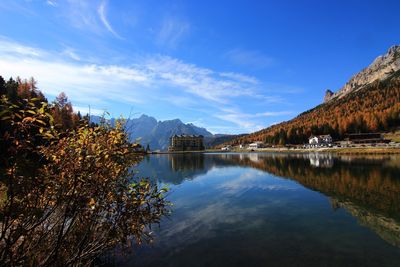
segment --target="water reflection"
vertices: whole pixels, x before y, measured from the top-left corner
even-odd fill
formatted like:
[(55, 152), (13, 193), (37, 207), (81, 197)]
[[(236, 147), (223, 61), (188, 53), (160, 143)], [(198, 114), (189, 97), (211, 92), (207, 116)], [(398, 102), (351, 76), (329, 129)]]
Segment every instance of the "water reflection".
[(312, 153), (308, 155), (310, 162), (310, 166), (321, 167), (329, 168), (333, 167), (334, 162), (333, 160), (333, 156), (330, 154), (324, 154)]
[(400, 258), (400, 175), (400, 160), (397, 156), (361, 157), (345, 156), (341, 157), (325, 154), (227, 153), (217, 154), (180, 154), (149, 156), (138, 168), (141, 175), (155, 178), (160, 182), (172, 185), (171, 200), (175, 204), (174, 213), (158, 230), (155, 245), (140, 249), (136, 258), (126, 260), (127, 265), (134, 263), (138, 266), (267, 266), (366, 266), (397, 266)]
[(394, 246), (400, 247), (400, 223), (396, 219), (385, 216), (381, 214), (372, 212), (369, 210), (355, 204), (349, 201), (342, 201), (335, 198), (331, 198), (332, 204), (335, 210), (338, 208), (343, 208), (346, 210), (356, 218), (360, 224), (365, 226), (371, 229), (377, 234), (384, 240)]
[[(319, 191), (326, 195), (348, 200), (381, 211), (388, 215), (400, 218), (400, 160), (397, 156), (352, 157), (348, 156), (334, 157), (329, 154), (263, 154), (259, 153), (233, 154), (171, 154), (167, 156), (160, 156), (152, 158), (151, 165), (160, 170), (163, 175), (156, 175), (161, 182), (179, 184), (186, 180), (191, 180), (200, 175), (206, 173), (213, 168), (236, 166), (251, 167), (277, 176), (294, 180), (311, 189)], [(141, 166), (139, 173), (144, 174), (149, 177), (155, 177), (148, 172), (148, 166)], [(168, 161), (164, 168), (158, 167), (163, 165), (161, 161)]]

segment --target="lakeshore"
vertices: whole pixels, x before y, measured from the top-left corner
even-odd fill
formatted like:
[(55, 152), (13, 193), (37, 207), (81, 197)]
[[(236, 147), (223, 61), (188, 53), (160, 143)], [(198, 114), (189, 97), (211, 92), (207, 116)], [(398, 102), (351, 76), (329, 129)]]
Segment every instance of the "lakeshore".
[(280, 148), (270, 148), (248, 149), (236, 149), (225, 151), (218, 149), (207, 149), (203, 151), (167, 151), (151, 152), (151, 154), (168, 154), (207, 153), (321, 153), (344, 154), (400, 154), (400, 147), (374, 147), (370, 146), (366, 147), (357, 146), (355, 147), (331, 147), (301, 149), (295, 148), (288, 148), (284, 147)]

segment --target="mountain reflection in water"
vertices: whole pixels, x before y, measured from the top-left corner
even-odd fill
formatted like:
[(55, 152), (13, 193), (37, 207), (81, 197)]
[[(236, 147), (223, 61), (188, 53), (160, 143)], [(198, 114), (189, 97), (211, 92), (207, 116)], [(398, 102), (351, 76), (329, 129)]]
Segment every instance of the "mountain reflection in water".
[(140, 248), (132, 258), (119, 259), (118, 265), (153, 266), (260, 266), (400, 266), (400, 158), (396, 156), (335, 156), (328, 154), (240, 153), (202, 154), (189, 154), (152, 155), (146, 158), (137, 168), (141, 176), (153, 177), (160, 183), (171, 185), (170, 199), (175, 205), (173, 214), (156, 230), (155, 244)]

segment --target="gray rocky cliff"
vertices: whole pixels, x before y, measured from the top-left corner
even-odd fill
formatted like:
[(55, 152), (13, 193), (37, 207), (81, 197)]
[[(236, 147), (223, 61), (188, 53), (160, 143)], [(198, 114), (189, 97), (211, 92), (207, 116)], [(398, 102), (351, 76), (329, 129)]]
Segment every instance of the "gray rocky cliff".
[(334, 94), (331, 90), (327, 89), (329, 90), (326, 90), (324, 98), (324, 102), (326, 102), (330, 100), (330, 98), (331, 100)]
[(329, 89), (326, 93), (324, 98), (324, 102), (327, 102), (333, 99), (337, 98), (341, 98), (349, 93), (360, 89), (366, 85), (371, 83), (377, 80), (384, 80), (392, 74), (400, 69), (400, 45), (396, 45), (391, 47), (385, 55), (377, 57), (372, 64), (355, 75), (339, 90), (335, 93), (332, 93)]

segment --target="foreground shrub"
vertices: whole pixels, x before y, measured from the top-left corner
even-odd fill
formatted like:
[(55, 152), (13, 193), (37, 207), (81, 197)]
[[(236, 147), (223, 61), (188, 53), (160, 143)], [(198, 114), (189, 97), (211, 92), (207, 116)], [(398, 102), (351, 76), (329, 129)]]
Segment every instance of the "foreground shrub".
[(140, 243), (152, 239), (149, 233), (151, 224), (159, 223), (161, 217), (168, 212), (168, 205), (163, 196), (165, 190), (145, 179), (134, 179), (131, 170), (132, 165), (141, 160), (141, 156), (133, 153), (122, 123), (117, 121), (115, 128), (105, 125), (93, 127), (83, 124), (73, 131), (57, 133), (52, 126), (52, 118), (48, 111), (47, 103), (34, 99), (15, 102), (11, 103), (7, 98), (3, 96), (0, 108), (1, 167), (0, 188), (0, 265), (14, 266), (18, 265), (45, 266), (65, 266), (88, 265), (102, 253), (120, 243), (126, 245), (133, 241)]

